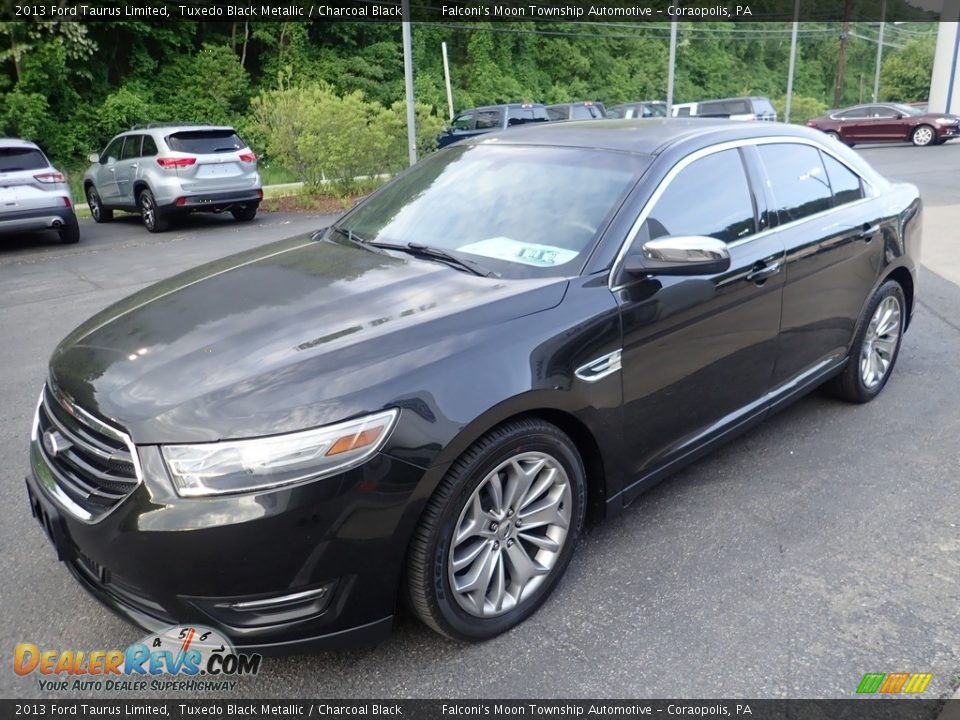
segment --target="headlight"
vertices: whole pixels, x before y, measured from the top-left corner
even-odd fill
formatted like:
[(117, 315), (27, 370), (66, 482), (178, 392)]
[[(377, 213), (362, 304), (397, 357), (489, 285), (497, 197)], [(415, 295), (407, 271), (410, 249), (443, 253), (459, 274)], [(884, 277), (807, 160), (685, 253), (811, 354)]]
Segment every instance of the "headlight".
[(237, 493), (278, 487), (314, 479), (358, 465), (374, 454), (387, 439), (399, 412), (394, 409), (317, 429), (283, 435), (246, 440), (189, 445), (169, 445), (161, 448), (179, 496), (191, 497)]
[(943, 117), (939, 118), (935, 118), (934, 122), (941, 125), (951, 125), (956, 124), (960, 121), (956, 118)]

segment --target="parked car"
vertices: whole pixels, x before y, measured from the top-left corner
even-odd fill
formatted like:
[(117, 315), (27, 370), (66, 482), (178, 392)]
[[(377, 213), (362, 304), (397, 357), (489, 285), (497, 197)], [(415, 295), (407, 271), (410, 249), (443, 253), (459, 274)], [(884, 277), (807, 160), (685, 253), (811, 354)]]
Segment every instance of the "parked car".
[(699, 117), (714, 118), (725, 118), (748, 121), (754, 120), (767, 121), (777, 121), (776, 111), (768, 98), (760, 96), (742, 97), (703, 101), (698, 103), (694, 114)]
[(925, 109), (903, 104), (891, 103), (887, 104), (864, 104), (836, 110), (807, 122), (808, 126), (822, 131), (831, 137), (852, 146), (858, 143), (911, 142), (917, 146), (938, 145), (960, 134), (960, 116), (943, 113), (930, 113)]
[(658, 101), (644, 101), (638, 102), (623, 104), (606, 109), (606, 117), (611, 118), (620, 118), (625, 119), (655, 117), (667, 117), (667, 110), (666, 103)]
[(32, 429), (30, 504), (78, 582), (116, 612), (149, 629), (180, 622), (213, 625), (242, 647), (365, 643), (385, 636), (402, 595), (426, 625), (452, 638), (482, 641), (529, 618), (554, 589), (572, 558), (587, 510), (613, 516), (663, 478), (825, 382), (844, 400), (862, 404), (877, 396), (889, 380), (914, 307), (921, 206), (916, 187), (888, 182), (854, 152), (805, 127), (678, 119), (668, 123), (557, 123), (532, 124), (436, 152), (371, 195), (324, 231), (275, 243), (194, 269), (122, 300), (75, 329), (54, 351)]
[(591, 101), (583, 101), (579, 102), (567, 103), (549, 105), (546, 108), (548, 116), (551, 121), (581, 120), (600, 119), (604, 118), (606, 114), (603, 103)]
[(550, 120), (545, 106), (541, 104), (517, 103), (511, 104), (479, 107), (461, 112), (454, 120), (451, 126), (438, 137), (438, 147), (442, 148), (460, 140), (532, 122), (545, 122)]
[(80, 233), (70, 190), (65, 176), (51, 164), (44, 153), (36, 144), (22, 139), (0, 138), (0, 234), (21, 233), (48, 230), (55, 230), (63, 243), (75, 243), (79, 241)]
[(119, 134), (109, 142), (103, 152), (89, 156), (91, 165), (84, 176), (84, 190), (93, 219), (98, 223), (111, 222), (115, 210), (139, 213), (147, 230), (151, 232), (161, 232), (167, 229), (172, 218), (194, 212), (230, 212), (237, 221), (246, 222), (254, 219), (263, 196), (256, 155), (231, 127), (202, 125), (146, 125)]
[(671, 105), (671, 116), (676, 117), (693, 117), (697, 115), (698, 103), (694, 102), (690, 102)]

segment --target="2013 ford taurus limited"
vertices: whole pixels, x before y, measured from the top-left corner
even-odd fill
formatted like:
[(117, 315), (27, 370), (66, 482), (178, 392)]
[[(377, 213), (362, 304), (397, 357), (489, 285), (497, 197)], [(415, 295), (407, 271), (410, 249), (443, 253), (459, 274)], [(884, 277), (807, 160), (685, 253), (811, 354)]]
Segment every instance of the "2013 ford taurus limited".
[(813, 130), (770, 123), (656, 119), (603, 121), (522, 127), (449, 147), (424, 160), (317, 234), (275, 243), (192, 270), (122, 300), (79, 327), (55, 349), (34, 422), (28, 487), (31, 505), (75, 579), (106, 605), (147, 629), (188, 621), (218, 628), (243, 647), (280, 648), (376, 641), (387, 632), (402, 598), (429, 627), (458, 640), (487, 639), (523, 621), (547, 599), (571, 560), (586, 514), (614, 515), (658, 480), (824, 382), (844, 400), (862, 404), (880, 394), (891, 375), (914, 304), (921, 204), (915, 187), (887, 182), (853, 152)]

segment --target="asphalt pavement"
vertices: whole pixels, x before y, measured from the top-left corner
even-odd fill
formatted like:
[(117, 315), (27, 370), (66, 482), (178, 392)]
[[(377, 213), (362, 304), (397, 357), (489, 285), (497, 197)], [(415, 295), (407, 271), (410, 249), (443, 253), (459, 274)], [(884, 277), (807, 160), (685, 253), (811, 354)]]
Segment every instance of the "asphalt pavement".
[[(925, 697), (945, 697), (956, 686), (960, 672), (960, 508), (960, 408), (960, 318), (960, 287), (924, 269), (914, 323), (906, 335), (897, 368), (881, 398), (865, 406), (850, 406), (815, 393), (657, 487), (617, 518), (587, 529), (564, 581), (544, 608), (516, 630), (483, 645), (461, 645), (441, 639), (408, 617), (401, 617), (391, 638), (378, 648), (265, 659), (259, 677), (242, 680), (232, 697), (850, 697), (866, 672), (933, 672)], [(42, 693), (35, 677), (19, 678), (9, 671), (14, 644), (31, 641), (45, 649), (82, 650), (123, 648), (144, 635), (90, 599), (55, 560), (50, 545), (28, 511), (23, 487), (30, 422), (49, 354), (60, 338), (89, 315), (141, 286), (199, 263), (323, 225), (327, 217), (266, 214), (247, 226), (222, 217), (197, 217), (168, 235), (149, 235), (132, 218), (101, 227), (82, 220), (83, 241), (77, 246), (0, 241), (0, 393), (0, 477), (6, 502), (0, 503), (0, 642), (0, 697), (71, 697), (82, 693)], [(953, 215), (953, 228), (960, 228), (960, 145), (935, 148), (887, 147), (862, 151), (882, 172), (919, 184), (928, 204)]]

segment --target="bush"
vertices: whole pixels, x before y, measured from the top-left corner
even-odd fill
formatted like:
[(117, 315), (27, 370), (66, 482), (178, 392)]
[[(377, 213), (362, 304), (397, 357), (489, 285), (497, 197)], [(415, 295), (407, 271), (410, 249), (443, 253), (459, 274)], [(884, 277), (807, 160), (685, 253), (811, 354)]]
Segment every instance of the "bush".
[[(265, 156), (296, 172), (311, 192), (329, 183), (336, 194), (344, 197), (356, 191), (359, 179), (399, 171), (407, 164), (405, 109), (403, 103), (396, 103), (389, 108), (366, 100), (360, 91), (339, 96), (330, 85), (321, 82), (266, 92), (253, 99), (245, 128), (254, 145), (262, 148)], [(427, 152), (433, 148), (436, 136), (443, 125), (443, 120), (432, 115), (430, 108), (421, 105), (418, 109), (418, 151)]]
[(880, 95), (884, 100), (908, 102), (927, 99), (929, 93), (935, 49), (935, 39), (931, 37), (912, 40), (901, 49), (885, 58), (882, 65)]
[[(804, 124), (809, 120), (822, 114), (827, 110), (827, 106), (823, 101), (818, 98), (800, 95), (794, 95), (792, 99), (790, 123), (799, 124)], [(786, 96), (780, 96), (772, 101), (781, 121), (785, 119)]]

